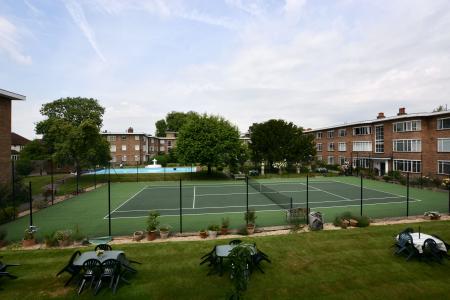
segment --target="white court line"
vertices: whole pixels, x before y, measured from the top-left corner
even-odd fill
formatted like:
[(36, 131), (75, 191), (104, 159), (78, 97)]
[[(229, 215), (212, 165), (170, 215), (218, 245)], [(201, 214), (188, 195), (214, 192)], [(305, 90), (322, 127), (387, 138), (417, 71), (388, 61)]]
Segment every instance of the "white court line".
[[(283, 191), (265, 192), (251, 192), (247, 193), (250, 195), (265, 194), (269, 194), (288, 193), (299, 193), (306, 192), (306, 190), (297, 190), (293, 191)], [(246, 195), (246, 193), (217, 193), (215, 194), (199, 194), (195, 195), (198, 197), (209, 196), (219, 196), (238, 195)], [(312, 192), (317, 192), (320, 190), (312, 190), (314, 191), (309, 191)]]
[(137, 192), (132, 196), (128, 199), (122, 203), (112, 211), (103, 218), (104, 219), (108, 219), (108, 215), (110, 215), (115, 212), (120, 208), (123, 206), (137, 195), (143, 191), (146, 187), (143, 188)]
[(192, 208), (195, 208), (196, 192), (196, 187), (194, 184), (193, 195), (193, 204)]
[[(341, 196), (337, 194), (332, 193), (318, 188), (311, 186), (313, 188), (319, 191), (321, 191), (328, 194), (341, 198), (347, 200), (352, 200), (345, 197)], [(307, 185), (305, 184), (301, 183), (304, 185)]]

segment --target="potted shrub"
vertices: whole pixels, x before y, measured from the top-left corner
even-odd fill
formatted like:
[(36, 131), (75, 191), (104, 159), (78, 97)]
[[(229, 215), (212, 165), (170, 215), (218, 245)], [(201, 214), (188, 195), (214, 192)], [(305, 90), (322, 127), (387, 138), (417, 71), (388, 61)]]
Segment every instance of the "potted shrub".
[(30, 229), (26, 229), (24, 233), (24, 237), (22, 241), (22, 246), (24, 247), (28, 247), (32, 246), (36, 244), (35, 236), (34, 235), (34, 231), (33, 231)]
[(158, 218), (160, 215), (161, 214), (157, 211), (150, 211), (147, 221), (147, 240), (151, 241), (156, 239), (157, 237), (156, 231), (159, 224)]
[(208, 234), (206, 230), (205, 229), (201, 229), (199, 233), (200, 237), (203, 239), (207, 238), (208, 236)]
[(133, 238), (131, 238), (135, 241), (139, 241), (143, 239), (144, 237), (144, 232), (142, 231), (135, 231), (133, 234)]
[(252, 209), (245, 213), (245, 220), (247, 224), (247, 233), (249, 234), (253, 234), (255, 229), (256, 212)]
[(226, 218), (222, 218), (221, 231), (221, 235), (225, 235), (228, 234), (228, 230), (230, 222), (228, 217), (224, 217)]
[(216, 238), (217, 236), (217, 234), (220, 228), (219, 225), (213, 224), (208, 227), (208, 235), (212, 238)]
[(84, 239), (85, 239), (85, 235), (80, 231), (79, 226), (80, 225), (76, 224), (73, 231), (71, 235), (71, 239), (75, 242), (76, 245), (81, 245)]
[(6, 229), (0, 229), (0, 248), (4, 247), (5, 245), (6, 247), (6, 239), (7, 233)]
[(44, 242), (47, 248), (58, 246), (58, 242), (56, 238), (56, 232), (52, 232), (44, 235)]
[(71, 239), (72, 235), (72, 234), (71, 230), (60, 230), (55, 232), (55, 237), (58, 242), (58, 245), (61, 247), (65, 247), (70, 245), (72, 241)]
[(170, 233), (170, 226), (168, 225), (163, 225), (159, 227), (159, 230), (161, 239), (167, 239)]

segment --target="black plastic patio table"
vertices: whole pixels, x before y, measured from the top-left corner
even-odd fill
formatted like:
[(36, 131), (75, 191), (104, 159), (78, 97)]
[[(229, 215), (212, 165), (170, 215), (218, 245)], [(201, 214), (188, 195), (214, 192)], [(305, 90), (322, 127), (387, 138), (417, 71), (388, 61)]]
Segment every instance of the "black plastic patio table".
[(74, 260), (73, 264), (76, 266), (83, 266), (83, 263), (89, 259), (96, 259), (100, 261), (101, 262), (103, 262), (109, 259), (115, 259), (121, 262), (122, 265), (127, 269), (133, 272), (137, 272), (135, 269), (130, 266), (130, 264), (123, 251), (115, 250), (111, 250), (113, 251), (105, 251), (98, 255), (96, 251), (88, 251), (83, 253), (78, 257)]
[(252, 256), (253, 255), (257, 253), (256, 245), (252, 244), (242, 244), (232, 245), (226, 244), (224, 245), (218, 245), (217, 244), (215, 253), (216, 255), (219, 259), (219, 263), (218, 268), (219, 266), (219, 273), (221, 277), (223, 274), (223, 259), (228, 257), (232, 249), (239, 246), (245, 246), (249, 247)]

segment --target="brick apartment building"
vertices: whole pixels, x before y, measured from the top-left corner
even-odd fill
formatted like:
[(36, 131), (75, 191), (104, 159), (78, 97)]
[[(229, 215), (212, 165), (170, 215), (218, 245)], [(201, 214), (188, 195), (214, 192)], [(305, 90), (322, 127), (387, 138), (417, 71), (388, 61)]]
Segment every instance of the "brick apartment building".
[(405, 108), (400, 108), (397, 116), (385, 117), (384, 113), (379, 112), (377, 119), (321, 128), (307, 131), (314, 134), (317, 152), (317, 160), (322, 160), (331, 165), (342, 165), (346, 162), (351, 163), (354, 167), (371, 168), (381, 176), (392, 170), (425, 176), (440, 177), (450, 174), (450, 111), (407, 114)]
[(27, 98), (25, 96), (14, 93), (1, 89), (0, 90), (0, 183), (8, 182), (11, 178), (11, 102), (14, 100), (24, 100)]
[(20, 153), (25, 146), (27, 144), (31, 141), (22, 136), (13, 132), (11, 134), (11, 159), (14, 160), (18, 160), (20, 155)]
[(117, 164), (122, 163), (126, 165), (144, 164), (150, 161), (150, 159), (159, 154), (168, 154), (170, 149), (176, 146), (176, 132), (166, 132), (166, 137), (157, 137), (141, 132), (135, 132), (131, 126), (126, 132), (103, 132), (102, 135), (105, 136), (110, 145), (110, 150), (112, 159), (110, 163)]

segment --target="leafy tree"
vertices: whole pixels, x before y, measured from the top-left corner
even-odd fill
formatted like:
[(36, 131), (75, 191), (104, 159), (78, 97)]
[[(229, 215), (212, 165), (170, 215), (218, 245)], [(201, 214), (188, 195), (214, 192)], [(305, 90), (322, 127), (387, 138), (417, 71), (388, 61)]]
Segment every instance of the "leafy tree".
[(16, 163), (15, 165), (17, 174), (20, 176), (27, 176), (32, 172), (33, 168), (31, 160), (21, 157)]
[(156, 136), (164, 137), (166, 131), (172, 131), (177, 132), (181, 130), (182, 126), (188, 122), (190, 118), (197, 116), (199, 115), (196, 112), (190, 111), (186, 113), (173, 111), (166, 115), (165, 119), (158, 120), (155, 124), (156, 128)]
[(447, 107), (442, 105), (439, 105), (438, 107), (433, 110), (433, 112), (439, 112), (446, 111), (447, 109)]
[(287, 122), (283, 120), (278, 120), (272, 119), (262, 123), (254, 123), (249, 129), (251, 140), (250, 148), (254, 162), (259, 162), (262, 160), (267, 160), (271, 168), (274, 162), (286, 160), (289, 162), (306, 162), (310, 160), (310, 157), (315, 155), (315, 149), (312, 136), (308, 134), (303, 134), (303, 130), (295, 125), (291, 122)]
[(57, 162), (65, 164), (73, 164), (79, 177), (83, 167), (88, 167), (100, 164), (106, 164), (110, 159), (109, 144), (100, 134), (100, 129), (102, 125), (102, 119), (104, 112), (104, 108), (100, 106), (96, 99), (78, 98), (63, 98), (43, 105), (40, 111), (42, 115), (48, 118), (36, 124), (36, 132), (43, 135), (43, 142), (46, 148), (49, 149), (52, 156)]
[(37, 139), (35, 139), (24, 146), (24, 147), (20, 153), (20, 155), (21, 159), (36, 160), (44, 160), (49, 159), (49, 149), (46, 148), (45, 144), (41, 141)]
[(205, 114), (201, 116), (192, 116), (186, 124), (185, 123), (179, 132), (177, 143), (176, 153), (179, 160), (184, 163), (200, 163), (208, 167), (208, 173), (211, 173), (211, 167), (220, 165), (229, 164), (236, 160), (239, 155), (240, 149), (239, 133), (237, 128), (221, 117), (217, 116), (209, 116)]
[(156, 129), (156, 133), (154, 134), (158, 137), (165, 137), (166, 134), (165, 133), (167, 130), (167, 125), (165, 120), (163, 119), (159, 120), (155, 123)]

